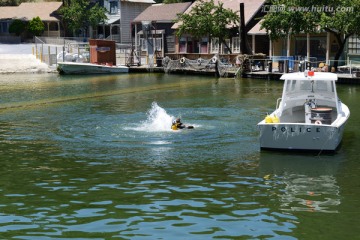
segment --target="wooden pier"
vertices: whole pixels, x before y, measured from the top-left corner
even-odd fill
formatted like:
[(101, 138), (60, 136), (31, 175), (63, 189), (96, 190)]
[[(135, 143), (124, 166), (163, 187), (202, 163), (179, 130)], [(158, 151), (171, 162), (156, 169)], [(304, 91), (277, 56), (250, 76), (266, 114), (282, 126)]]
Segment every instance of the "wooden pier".
[[(262, 79), (269, 80), (279, 80), (283, 73), (278, 72), (258, 71), (253, 71), (251, 72), (246, 72), (242, 74), (242, 78), (247, 78)], [(148, 72), (161, 73), (165, 73), (164, 68), (162, 67), (153, 67), (151, 68), (145, 65), (141, 66), (130, 66), (129, 71), (131, 73), (143, 73)], [(338, 77), (338, 83), (355, 84), (360, 84), (360, 79), (357, 75), (351, 74), (337, 73)], [(177, 74), (200, 75), (215, 76), (215, 71), (200, 71), (184, 69), (176, 69), (170, 73)], [(235, 72), (226, 72), (226, 77), (235, 77)]]
[[(283, 73), (277, 72), (272, 72), (272, 73), (265, 71), (256, 71), (252, 72), (245, 72), (242, 77), (249, 78), (261, 79), (274, 80), (279, 80)], [(360, 82), (360, 77), (357, 76), (353, 74), (351, 74), (337, 73), (338, 77), (338, 83), (357, 84), (359, 84)]]

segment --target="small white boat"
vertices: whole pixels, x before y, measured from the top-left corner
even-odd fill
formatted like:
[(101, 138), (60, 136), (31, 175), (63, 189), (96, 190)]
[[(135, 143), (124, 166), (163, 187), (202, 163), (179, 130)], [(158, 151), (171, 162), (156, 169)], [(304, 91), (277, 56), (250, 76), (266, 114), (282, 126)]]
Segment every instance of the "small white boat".
[(128, 73), (130, 69), (126, 66), (119, 66), (108, 65), (104, 64), (104, 65), (90, 63), (68, 62), (58, 62), (58, 70), (60, 74), (105, 74), (124, 73)]
[(307, 71), (309, 72), (302, 72), (285, 74), (280, 78), (285, 81), (282, 96), (277, 102), (276, 110), (259, 123), (258, 124), (260, 132), (260, 147), (263, 149), (278, 149), (301, 150), (318, 150), (333, 151), (337, 149), (342, 139), (345, 125), (350, 115), (350, 111), (346, 105), (340, 101), (337, 95), (336, 87), (337, 75), (332, 73)]

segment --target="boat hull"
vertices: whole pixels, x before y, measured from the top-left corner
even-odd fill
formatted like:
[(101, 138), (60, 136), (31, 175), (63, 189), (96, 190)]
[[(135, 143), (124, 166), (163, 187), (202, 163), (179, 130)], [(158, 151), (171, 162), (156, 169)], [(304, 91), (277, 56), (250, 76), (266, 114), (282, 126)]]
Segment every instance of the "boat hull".
[(340, 126), (305, 124), (290, 124), (286, 123), (282, 124), (266, 123), (259, 123), (258, 125), (260, 132), (260, 147), (263, 149), (275, 149), (298, 150), (321, 150), (332, 151), (336, 150), (340, 143), (341, 142), (344, 130), (344, 124)]
[(336, 85), (337, 75), (332, 73), (307, 71), (303, 73), (294, 73), (284, 74), (281, 78), (284, 82), (282, 97), (277, 100), (275, 111), (264, 118), (258, 125), (260, 132), (260, 148), (265, 149), (306, 150), (335, 151), (341, 143), (345, 126), (350, 114), (348, 107), (339, 100), (336, 90)]
[(58, 70), (60, 74), (109, 74), (124, 73), (128, 73), (129, 69), (128, 67), (124, 66), (112, 66), (102, 65), (87, 63), (62, 62), (61, 62), (59, 63), (58, 64)]

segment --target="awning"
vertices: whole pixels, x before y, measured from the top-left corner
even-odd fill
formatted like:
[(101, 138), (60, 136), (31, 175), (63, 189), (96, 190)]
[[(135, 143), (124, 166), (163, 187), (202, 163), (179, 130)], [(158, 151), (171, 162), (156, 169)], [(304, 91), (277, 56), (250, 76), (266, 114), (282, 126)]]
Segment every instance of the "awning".
[(105, 21), (105, 25), (109, 25), (115, 23), (115, 22), (120, 20), (120, 16), (118, 15), (105, 15), (109, 18)]
[[(151, 34), (155, 35), (156, 34), (165, 34), (165, 30), (151, 30)], [(143, 31), (142, 30), (137, 33), (139, 35), (143, 35)]]

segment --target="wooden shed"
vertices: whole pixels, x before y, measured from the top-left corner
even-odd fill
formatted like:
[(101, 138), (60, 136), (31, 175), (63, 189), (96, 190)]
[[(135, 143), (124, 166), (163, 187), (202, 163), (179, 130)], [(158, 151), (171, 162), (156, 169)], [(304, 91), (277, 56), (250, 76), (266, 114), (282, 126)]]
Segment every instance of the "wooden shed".
[(91, 39), (89, 40), (90, 50), (90, 63), (99, 64), (109, 65), (112, 66), (112, 65), (116, 65), (116, 48), (115, 41), (105, 40), (95, 39)]

